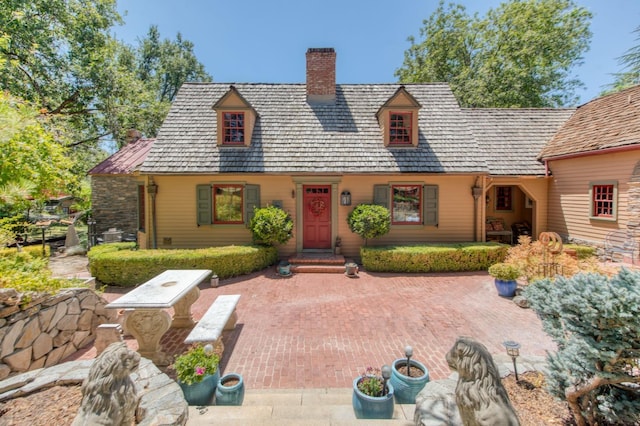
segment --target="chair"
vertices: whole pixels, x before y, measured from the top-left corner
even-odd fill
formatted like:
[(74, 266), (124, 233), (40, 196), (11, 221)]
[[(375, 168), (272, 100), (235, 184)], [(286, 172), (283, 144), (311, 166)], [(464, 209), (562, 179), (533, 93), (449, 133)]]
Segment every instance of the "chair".
[(489, 237), (498, 237), (499, 240), (502, 241), (504, 237), (508, 237), (508, 244), (513, 244), (513, 232), (505, 228), (504, 219), (502, 218), (498, 218), (488, 217), (486, 223), (486, 239), (488, 240), (493, 239)]

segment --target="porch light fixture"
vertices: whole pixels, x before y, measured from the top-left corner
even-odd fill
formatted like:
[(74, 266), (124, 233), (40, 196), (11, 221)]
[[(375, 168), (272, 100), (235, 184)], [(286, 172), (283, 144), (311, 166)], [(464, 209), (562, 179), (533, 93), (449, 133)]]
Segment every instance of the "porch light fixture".
[(516, 364), (516, 359), (519, 355), (520, 344), (514, 341), (507, 341), (503, 342), (504, 347), (505, 346), (507, 354), (512, 358), (515, 376), (516, 382), (517, 384), (519, 381), (518, 374)]
[(351, 204), (351, 193), (348, 191), (346, 190), (342, 192), (340, 198), (340, 204), (343, 206), (350, 206)]

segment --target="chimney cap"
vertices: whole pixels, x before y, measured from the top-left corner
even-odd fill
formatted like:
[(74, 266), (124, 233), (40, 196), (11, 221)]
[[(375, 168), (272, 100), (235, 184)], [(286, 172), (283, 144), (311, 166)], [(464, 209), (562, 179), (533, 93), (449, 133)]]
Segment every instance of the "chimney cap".
[(308, 48), (307, 53), (335, 53), (335, 52), (334, 48)]

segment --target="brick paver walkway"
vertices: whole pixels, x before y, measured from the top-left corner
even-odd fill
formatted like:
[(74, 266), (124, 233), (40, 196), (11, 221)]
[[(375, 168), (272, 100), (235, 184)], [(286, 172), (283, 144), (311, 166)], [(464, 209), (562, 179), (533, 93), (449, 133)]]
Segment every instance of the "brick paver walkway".
[[(237, 372), (242, 374), (249, 389), (350, 387), (353, 379), (368, 366), (380, 367), (404, 356), (404, 346), (411, 345), (414, 349), (414, 358), (428, 366), (432, 380), (444, 378), (451, 374), (444, 357), (459, 335), (472, 336), (485, 344), (492, 353), (504, 353), (503, 340), (516, 340), (522, 344), (521, 353), (525, 355), (543, 355), (555, 346), (541, 328), (541, 324), (534, 311), (518, 307), (509, 300), (498, 296), (491, 277), (485, 272), (453, 274), (434, 274), (406, 275), (360, 272), (359, 278), (350, 278), (341, 274), (295, 274), (290, 277), (280, 277), (273, 268), (258, 273), (221, 281), (219, 288), (212, 288), (205, 283), (200, 285), (201, 296), (192, 309), (197, 320), (219, 294), (241, 294), (237, 309), (238, 321), (236, 329), (224, 335), (225, 353), (221, 363), (222, 372)], [(165, 351), (179, 354), (185, 347), (181, 343), (188, 331), (170, 331), (163, 340)], [(122, 294), (122, 289), (108, 289), (103, 296), (110, 301)], [(93, 358), (95, 350), (89, 347), (72, 358)], [(128, 344), (135, 349), (137, 343), (129, 337)]]

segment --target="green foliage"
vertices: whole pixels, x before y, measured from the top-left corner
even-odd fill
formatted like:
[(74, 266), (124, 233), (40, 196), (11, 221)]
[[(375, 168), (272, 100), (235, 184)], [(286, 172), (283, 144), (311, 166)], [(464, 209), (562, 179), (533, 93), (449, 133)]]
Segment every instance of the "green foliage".
[(495, 9), (490, 9), (485, 17), (469, 16), (464, 6), (452, 3), (446, 6), (442, 0), (434, 13), (425, 22), (419, 33), (423, 39), (418, 43), (410, 36), (411, 47), (405, 52), (404, 64), (395, 73), (401, 82), (448, 82), (462, 107), (555, 107), (576, 103), (575, 89), (584, 85), (571, 75), (573, 68), (582, 63), (582, 56), (587, 49), (591, 35), (589, 28), (591, 14), (586, 8), (578, 6), (571, 0), (509, 0), (502, 3)]
[(633, 32), (637, 35), (636, 40), (637, 44), (626, 51), (622, 57), (618, 58), (619, 62), (623, 67), (623, 71), (619, 73), (614, 74), (616, 80), (601, 94), (603, 95), (620, 91), (633, 86), (640, 84), (640, 25)]
[(252, 233), (253, 241), (260, 244), (271, 245), (286, 243), (292, 236), (293, 222), (289, 214), (279, 208), (273, 206), (269, 206), (264, 208), (258, 208), (254, 210), (254, 215), (250, 223), (249, 227)]
[(198, 343), (190, 348), (187, 352), (177, 357), (174, 363), (174, 368), (176, 372), (178, 381), (189, 385), (201, 382), (205, 376), (215, 374), (218, 368), (219, 362), (219, 356), (213, 351), (213, 347), (210, 345), (203, 346)]
[(88, 254), (90, 271), (97, 281), (103, 284), (127, 287), (141, 284), (168, 269), (210, 269), (221, 279), (237, 276), (259, 270), (276, 263), (278, 256), (277, 251), (274, 247), (260, 246), (230, 246), (188, 250), (134, 250), (136, 243), (111, 243), (92, 247)]
[(491, 276), (499, 280), (508, 281), (516, 280), (521, 274), (520, 270), (517, 266), (507, 263), (499, 262), (489, 267), (488, 272)]
[(362, 375), (360, 379), (357, 383), (358, 390), (359, 390), (366, 395), (373, 397), (380, 397), (386, 395), (383, 388), (384, 384), (384, 380), (380, 373), (380, 370), (372, 367), (368, 367)]
[(596, 273), (578, 274), (570, 278), (559, 277), (554, 281), (547, 279), (537, 281), (524, 289), (524, 295), (541, 318), (544, 329), (558, 345), (558, 352), (548, 354), (549, 368), (548, 382), (552, 393), (562, 399), (566, 399), (579, 424), (637, 424), (640, 420), (640, 321), (640, 272), (624, 269), (611, 278)]
[(390, 211), (386, 207), (372, 204), (360, 204), (353, 209), (347, 216), (347, 222), (350, 230), (364, 239), (366, 244), (368, 239), (376, 238), (386, 234), (390, 231), (391, 219)]
[(402, 272), (411, 273), (444, 272), (485, 270), (491, 265), (504, 259), (508, 246), (502, 244), (488, 242), (490, 243), (462, 243), (401, 246), (360, 247), (360, 254), (364, 268), (369, 271), (376, 272)]
[(586, 260), (592, 257), (596, 256), (596, 248), (592, 246), (589, 246), (577, 244), (564, 244), (563, 247), (565, 249), (576, 250), (576, 255), (578, 260)]

